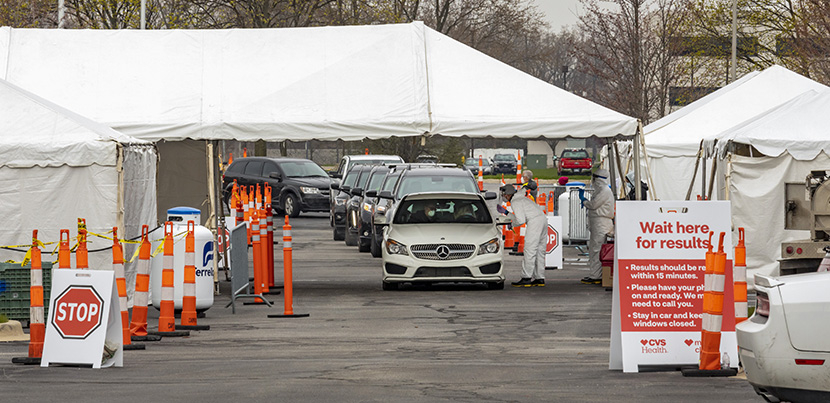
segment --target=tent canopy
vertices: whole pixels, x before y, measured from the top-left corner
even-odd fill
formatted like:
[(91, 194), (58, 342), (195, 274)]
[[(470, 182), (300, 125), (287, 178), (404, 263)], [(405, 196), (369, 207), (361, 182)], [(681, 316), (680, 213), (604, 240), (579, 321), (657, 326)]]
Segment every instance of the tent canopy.
[(0, 78), (0, 128), (3, 135), (0, 135), (0, 167), (27, 168), (35, 166), (46, 167), (58, 167), (64, 165), (76, 167), (94, 165), (115, 166), (116, 162), (115, 150), (117, 143), (128, 144), (149, 144), (151, 143), (126, 136), (108, 127), (90, 120), (18, 87)]
[(700, 148), (700, 143), (705, 137), (716, 135), (791, 99), (809, 90), (824, 90), (828, 87), (775, 64), (761, 72), (753, 72), (673, 113), (644, 127), (645, 141), (649, 157), (662, 157), (695, 156)]
[(535, 78), (483, 54), (429, 28), (419, 22), (392, 25), (304, 28), (213, 30), (69, 30), (0, 28), (0, 77), (121, 132), (147, 140), (264, 140), (357, 139), (440, 134), (449, 136), (540, 137), (625, 137), (635, 134), (637, 121)]
[(726, 154), (728, 142), (750, 145), (766, 156), (777, 157), (788, 152), (795, 160), (808, 161), (815, 159), (821, 152), (830, 155), (830, 136), (828, 132), (830, 124), (830, 89), (821, 91), (810, 90), (752, 119), (746, 121), (721, 133), (707, 137), (705, 141), (707, 150), (713, 150), (716, 139), (721, 156)]

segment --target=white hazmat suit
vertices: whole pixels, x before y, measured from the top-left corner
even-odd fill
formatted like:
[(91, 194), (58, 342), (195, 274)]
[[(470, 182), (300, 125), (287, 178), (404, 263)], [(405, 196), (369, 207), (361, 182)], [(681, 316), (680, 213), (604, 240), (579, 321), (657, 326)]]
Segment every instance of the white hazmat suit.
[(590, 236), (588, 240), (590, 279), (601, 279), (602, 275), (602, 268), (600, 258), (600, 250), (606, 239), (606, 234), (613, 234), (613, 219), (615, 211), (613, 194), (609, 186), (608, 178), (609, 174), (607, 170), (603, 169), (599, 169), (594, 174), (591, 185), (593, 191), (590, 200), (583, 200), (583, 204), (587, 211)]
[(521, 275), (522, 279), (544, 280), (545, 268), (545, 255), (547, 243), (547, 219), (545, 214), (540, 206), (526, 197), (522, 196), (518, 194), (514, 194), (510, 202), (513, 211), (508, 216), (515, 228), (526, 223), (524, 251)]

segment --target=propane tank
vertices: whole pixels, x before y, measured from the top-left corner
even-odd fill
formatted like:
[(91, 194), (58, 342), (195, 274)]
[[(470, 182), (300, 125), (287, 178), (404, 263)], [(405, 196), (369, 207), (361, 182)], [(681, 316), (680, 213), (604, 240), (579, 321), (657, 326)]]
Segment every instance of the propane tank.
[[(212, 231), (200, 225), (200, 210), (188, 207), (176, 207), (167, 210), (167, 221), (173, 222), (174, 248), (174, 257), (173, 261), (174, 273), (174, 306), (177, 311), (182, 309), (185, 257), (185, 244), (184, 235), (186, 235), (188, 221), (193, 221), (195, 225), (194, 232), (195, 245), (196, 291), (196, 310), (202, 312), (211, 307), (214, 301), (214, 285), (213, 260), (215, 256)], [(150, 281), (153, 306), (160, 309), (163, 255), (159, 254), (151, 258), (151, 276)], [(152, 241), (161, 237), (160, 231), (149, 234)]]

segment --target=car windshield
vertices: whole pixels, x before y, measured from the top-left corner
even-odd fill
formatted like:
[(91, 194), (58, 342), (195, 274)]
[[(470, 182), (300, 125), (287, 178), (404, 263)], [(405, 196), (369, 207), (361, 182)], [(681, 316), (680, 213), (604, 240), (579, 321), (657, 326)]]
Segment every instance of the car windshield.
[(435, 174), (433, 175), (415, 175), (405, 176), (400, 184), (396, 193), (396, 198), (399, 199), (408, 194), (423, 192), (439, 192), (443, 191), (456, 192), (479, 193), (475, 182), (471, 176), (450, 176)]
[(383, 182), (382, 186), (381, 191), (387, 191), (391, 192), (394, 191), (395, 185), (396, 187), (397, 182), (400, 177), (400, 173), (396, 173), (398, 174), (388, 174)]
[(511, 156), (513, 155), (505, 154), (499, 154), (494, 156), (494, 160), (497, 161), (515, 161), (515, 157)]
[(442, 224), (455, 223), (488, 224), (492, 223), (492, 218), (485, 204), (479, 199), (464, 199), (442, 198), (435, 199), (404, 200), (398, 209), (393, 222), (395, 224)]
[(369, 190), (374, 190), (379, 191), (384, 180), (386, 176), (386, 171), (377, 171), (369, 178), (369, 183), (366, 189)]
[(575, 151), (567, 151), (563, 152), (562, 158), (577, 159), (588, 159), (589, 157), (587, 151), (581, 150), (577, 150)]
[[(472, 166), (477, 167), (479, 163), (477, 159), (470, 158), (465, 161), (465, 165), (468, 166)], [(484, 163), (484, 161), (481, 162)]]
[(357, 169), (351, 169), (344, 178), (342, 183), (341, 186), (348, 186), (350, 187), (354, 185), (360, 173), (361, 172)]
[(327, 173), (318, 165), (311, 161), (283, 161), (278, 164), (287, 177), (328, 177)]

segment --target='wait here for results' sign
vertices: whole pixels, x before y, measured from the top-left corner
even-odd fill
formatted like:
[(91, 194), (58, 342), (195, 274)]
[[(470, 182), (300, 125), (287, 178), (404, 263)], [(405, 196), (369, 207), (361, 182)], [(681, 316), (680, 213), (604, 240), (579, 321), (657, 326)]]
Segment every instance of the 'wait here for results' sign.
[(610, 369), (621, 369), (625, 372), (637, 372), (640, 365), (697, 365), (699, 361), (704, 287), (705, 257), (709, 244), (709, 231), (716, 233), (712, 237), (713, 251), (717, 251), (719, 232), (726, 232), (724, 251), (727, 255), (721, 350), (730, 356), (732, 362), (737, 363), (737, 346), (734, 330), (734, 308), (732, 292), (732, 256), (730, 203), (726, 201), (701, 201), (649, 202), (617, 202), (616, 218), (614, 298), (613, 302)]

